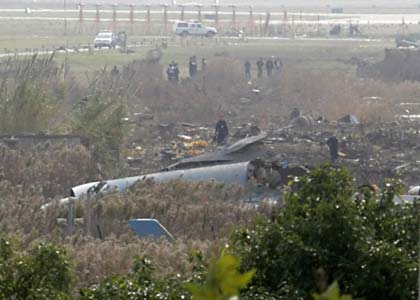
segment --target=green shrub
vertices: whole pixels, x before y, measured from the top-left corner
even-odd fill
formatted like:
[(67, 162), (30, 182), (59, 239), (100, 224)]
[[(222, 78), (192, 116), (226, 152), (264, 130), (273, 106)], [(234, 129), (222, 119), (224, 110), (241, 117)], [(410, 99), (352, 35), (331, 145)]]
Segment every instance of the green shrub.
[(184, 299), (186, 300), (191, 299), (189, 294), (184, 287), (180, 278), (159, 278), (154, 276), (154, 269), (149, 260), (145, 258), (142, 258), (137, 260), (130, 274), (123, 276), (116, 276), (105, 281), (96, 286), (89, 289), (85, 289), (81, 290), (80, 300), (101, 300), (105, 299), (112, 300), (174, 300)]
[(240, 290), (246, 288), (255, 273), (255, 269), (242, 274), (238, 271), (241, 265), (240, 259), (232, 255), (228, 255), (222, 252), (222, 256), (217, 260), (211, 263), (208, 272), (205, 282), (203, 286), (191, 283), (187, 285), (188, 290), (192, 293), (194, 300), (228, 300), (238, 296)]
[(344, 291), (366, 299), (416, 299), (418, 240), (418, 205), (396, 205), (392, 202), (393, 190), (387, 189), (380, 197), (368, 192), (362, 199), (354, 199), (353, 179), (346, 169), (336, 169), (326, 166), (315, 170), (298, 182), (292, 184), (295, 191), (287, 195), (285, 205), (271, 221), (261, 217), (252, 228), (239, 230), (233, 236), (232, 245), (237, 254), (243, 259), (245, 269), (254, 268), (258, 271), (248, 293), (263, 291), (258, 294), (274, 296), (278, 299), (309, 299), (312, 292), (325, 290), (329, 284), (335, 280), (339, 281)]
[(45, 244), (40, 244), (35, 247), (28, 253), (22, 253), (17, 250), (11, 240), (0, 237), (0, 299), (31, 300), (62, 300), (71, 299), (71, 289), (73, 281), (72, 272), (69, 263), (66, 259), (64, 251), (56, 246)]

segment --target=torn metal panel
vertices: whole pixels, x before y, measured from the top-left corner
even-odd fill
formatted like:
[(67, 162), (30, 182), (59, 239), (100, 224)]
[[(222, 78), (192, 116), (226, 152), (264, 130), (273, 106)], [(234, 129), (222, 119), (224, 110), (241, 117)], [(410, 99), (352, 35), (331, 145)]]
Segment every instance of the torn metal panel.
[(205, 154), (183, 159), (174, 164), (170, 165), (166, 170), (171, 170), (182, 169), (206, 166), (218, 164), (224, 164), (228, 163), (250, 161), (256, 159), (257, 157), (262, 158), (267, 158), (271, 157), (271, 154), (261, 141), (267, 137), (267, 133), (261, 133), (258, 135), (244, 138), (229, 146), (224, 147), (214, 152)]
[(240, 151), (249, 146), (256, 143), (261, 141), (265, 138), (267, 137), (267, 133), (263, 132), (255, 136), (251, 136), (240, 140), (233, 144), (229, 146), (225, 149), (225, 153), (229, 154), (232, 153)]
[(164, 238), (171, 242), (175, 240), (173, 236), (170, 233), (160, 222), (155, 219), (133, 219), (128, 222), (131, 227), (138, 237), (142, 239), (150, 238), (159, 239)]

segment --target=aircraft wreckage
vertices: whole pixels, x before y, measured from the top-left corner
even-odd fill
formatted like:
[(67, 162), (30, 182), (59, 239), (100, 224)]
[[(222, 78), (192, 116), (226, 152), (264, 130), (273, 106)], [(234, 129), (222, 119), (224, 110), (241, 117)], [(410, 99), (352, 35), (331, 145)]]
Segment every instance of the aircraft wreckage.
[(161, 171), (156, 173), (124, 178), (92, 182), (73, 187), (70, 192), (70, 198), (61, 199), (61, 203), (65, 203), (70, 199), (78, 200), (88, 194), (95, 195), (100, 193), (104, 194), (116, 191), (123, 193), (131, 186), (140, 181), (149, 180), (153, 180), (158, 183), (168, 182), (174, 180), (197, 181), (215, 181), (230, 184), (238, 184), (243, 186), (247, 186), (252, 183), (258, 192), (257, 198), (260, 198), (263, 190), (269, 194), (276, 190), (279, 195), (277, 188), (285, 184), (289, 181), (291, 176), (300, 176), (305, 174), (308, 170), (302, 167), (290, 167), (285, 163), (269, 160), (274, 156), (264, 144), (264, 140), (267, 136), (266, 132), (258, 135), (248, 137), (238, 141), (234, 144), (225, 146), (218, 149), (214, 152), (183, 159)]

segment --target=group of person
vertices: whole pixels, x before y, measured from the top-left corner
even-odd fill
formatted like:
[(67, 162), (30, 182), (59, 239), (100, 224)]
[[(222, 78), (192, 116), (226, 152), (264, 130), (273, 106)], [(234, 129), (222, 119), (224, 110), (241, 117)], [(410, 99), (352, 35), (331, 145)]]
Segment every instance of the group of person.
[[(271, 77), (273, 73), (274, 70), (280, 72), (283, 67), (283, 64), (279, 57), (270, 57), (272, 58), (268, 58), (265, 62), (263, 58), (259, 58), (256, 63), (258, 78), (259, 79), (263, 79), (264, 69), (266, 70), (267, 77)], [(251, 80), (251, 73), (252, 65), (250, 61), (246, 60), (244, 64), (245, 70), (245, 76), (247, 80)]]
[[(178, 65), (174, 60), (169, 66), (167, 70), (168, 81), (177, 82), (179, 81), (180, 73), (180, 71)], [(193, 56), (189, 58), (189, 69), (188, 67), (190, 79), (196, 76), (199, 70), (198, 64), (196, 56)], [(200, 69), (202, 72), (206, 70), (207, 65), (207, 61), (204, 57), (201, 60), (201, 69)]]

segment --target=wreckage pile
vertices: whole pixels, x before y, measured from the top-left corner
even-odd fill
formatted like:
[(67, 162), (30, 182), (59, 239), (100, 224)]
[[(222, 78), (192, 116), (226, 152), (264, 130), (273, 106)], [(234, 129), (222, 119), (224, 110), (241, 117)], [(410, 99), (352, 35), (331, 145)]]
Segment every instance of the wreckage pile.
[[(154, 155), (155, 169), (184, 169), (200, 167), (208, 164), (209, 160), (213, 165), (249, 161), (260, 159), (275, 162), (279, 165), (300, 166), (311, 168), (330, 161), (328, 149), (326, 142), (329, 137), (336, 136), (340, 144), (340, 159), (335, 163), (339, 166), (346, 166), (353, 170), (356, 176), (358, 184), (382, 184), (385, 178), (400, 178), (408, 186), (417, 184), (419, 179), (417, 175), (418, 163), (420, 126), (411, 120), (404, 118), (397, 122), (366, 124), (361, 123), (355, 115), (348, 115), (333, 122), (328, 122), (319, 117), (317, 122), (314, 117), (307, 115), (295, 119), (287, 126), (276, 128), (271, 128), (265, 135), (257, 134), (262, 131), (258, 127), (250, 125), (235, 127), (233, 135), (230, 139), (229, 145), (234, 145), (236, 140), (245, 144), (231, 152), (228, 146), (218, 149), (212, 142), (213, 129), (208, 127), (195, 124), (159, 125), (158, 143), (154, 145), (155, 153), (148, 156), (142, 156), (145, 152), (140, 153), (137, 158), (130, 157), (129, 161), (134, 173), (140, 169), (144, 170), (143, 161), (147, 161)], [(241, 140), (245, 136), (257, 138)], [(288, 181), (283, 179), (283, 183)]]

